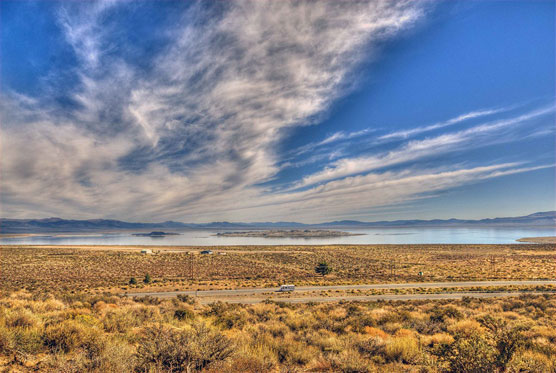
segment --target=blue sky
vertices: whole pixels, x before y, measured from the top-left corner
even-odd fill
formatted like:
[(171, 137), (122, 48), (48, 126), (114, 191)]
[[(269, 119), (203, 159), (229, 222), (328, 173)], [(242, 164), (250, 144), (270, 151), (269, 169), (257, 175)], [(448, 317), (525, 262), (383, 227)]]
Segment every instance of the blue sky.
[(0, 1), (1, 31), (1, 216), (19, 218), (58, 216), (69, 218), (113, 218), (136, 221), (178, 220), (187, 222), (228, 221), (291, 221), (318, 222), (342, 219), (374, 220), (424, 218), (476, 218), (519, 215), (555, 209), (555, 3), (551, 1), (316, 1), (142, 2), (118, 1), (74, 2)]

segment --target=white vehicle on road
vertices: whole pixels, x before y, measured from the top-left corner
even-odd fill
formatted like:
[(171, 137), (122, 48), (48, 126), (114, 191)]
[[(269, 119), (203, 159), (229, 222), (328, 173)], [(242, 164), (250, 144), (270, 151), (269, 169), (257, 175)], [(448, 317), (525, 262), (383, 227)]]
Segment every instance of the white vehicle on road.
[(295, 286), (290, 284), (288, 285), (281, 285), (279, 289), (277, 290), (280, 292), (291, 292), (295, 290)]

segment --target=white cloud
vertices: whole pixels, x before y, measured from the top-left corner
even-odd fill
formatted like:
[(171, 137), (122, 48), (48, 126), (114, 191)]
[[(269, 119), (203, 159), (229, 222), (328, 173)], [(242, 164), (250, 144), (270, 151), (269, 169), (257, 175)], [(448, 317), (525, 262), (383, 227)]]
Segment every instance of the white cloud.
[(335, 179), (366, 172), (431, 156), (437, 156), (462, 149), (462, 147), (469, 148), (485, 145), (485, 141), (490, 144), (505, 140), (503, 137), (490, 135), (511, 126), (526, 123), (530, 120), (555, 111), (553, 106), (545, 107), (511, 118), (498, 120), (482, 124), (456, 132), (444, 134), (434, 137), (421, 140), (413, 140), (394, 150), (376, 155), (345, 158), (336, 161), (330, 166), (320, 171), (305, 177), (291, 189), (296, 189)]
[[(171, 45), (156, 57), (153, 71), (143, 73), (113, 54), (106, 39), (112, 29), (106, 25), (107, 14), (126, 2), (103, 1), (83, 3), (64, 4), (59, 19), (67, 40), (82, 63), (78, 71), (79, 87), (70, 97), (81, 106), (75, 109), (45, 108), (45, 100), (24, 105), (25, 98), (12, 96), (8, 124), (2, 127), (2, 214), (13, 217), (55, 215), (67, 217), (110, 216), (124, 219), (151, 220), (168, 217), (194, 221), (206, 211), (213, 211), (212, 219), (223, 214), (211, 209), (216, 203), (264, 198), (264, 190), (255, 186), (274, 176), (278, 170), (274, 148), (284, 128), (307, 124), (327, 110), (331, 102), (350, 88), (350, 76), (362, 58), (373, 58), (375, 44), (409, 27), (422, 16), (425, 2), (399, 1), (237, 1), (221, 3), (213, 9), (202, 2), (191, 5), (178, 28), (171, 31)], [(137, 164), (125, 159), (131, 154)]]
[(474, 111), (460, 115), (454, 118), (427, 126), (413, 128), (408, 130), (394, 132), (378, 137), (379, 140), (391, 139), (400, 138), (406, 138), (422, 133), (454, 125), (470, 119), (479, 118), (485, 116), (496, 114), (508, 109), (490, 109), (484, 110)]
[(86, 7), (72, 6), (67, 6), (59, 9), (59, 21), (68, 42), (73, 48), (78, 58), (82, 61), (85, 68), (96, 68), (99, 62), (100, 57), (104, 52), (102, 44), (102, 34), (106, 32), (102, 23), (98, 20), (106, 11), (115, 6), (117, 2), (113, 0), (102, 0), (98, 1), (90, 1)]
[(227, 217), (248, 216), (258, 220), (279, 220), (285, 217), (295, 217), (296, 221), (321, 222), (341, 218), (348, 218), (358, 215), (365, 215), (377, 208), (394, 205), (428, 197), (454, 187), (471, 184), (497, 177), (555, 167), (552, 165), (546, 165), (530, 167), (524, 167), (516, 162), (469, 168), (443, 169), (431, 169), (392, 171), (355, 176), (337, 180), (302, 191), (263, 195), (247, 196), (252, 198), (228, 198), (216, 195), (211, 197), (213, 204), (192, 203), (189, 207), (206, 220), (210, 220), (214, 214), (229, 210)]

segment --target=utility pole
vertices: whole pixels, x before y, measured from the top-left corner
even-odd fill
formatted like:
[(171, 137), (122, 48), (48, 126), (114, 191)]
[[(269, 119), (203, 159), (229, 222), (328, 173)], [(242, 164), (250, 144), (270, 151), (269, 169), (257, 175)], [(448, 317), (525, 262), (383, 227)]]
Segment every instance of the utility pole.
[(192, 252), (188, 252), (189, 256), (190, 274), (190, 279), (193, 280), (194, 278), (194, 262), (193, 264), (194, 258), (194, 253)]
[(495, 255), (492, 255), (489, 260), (491, 265), (491, 271), (493, 278), (496, 278), (496, 270), (495, 263), (496, 265), (496, 260), (494, 256)]

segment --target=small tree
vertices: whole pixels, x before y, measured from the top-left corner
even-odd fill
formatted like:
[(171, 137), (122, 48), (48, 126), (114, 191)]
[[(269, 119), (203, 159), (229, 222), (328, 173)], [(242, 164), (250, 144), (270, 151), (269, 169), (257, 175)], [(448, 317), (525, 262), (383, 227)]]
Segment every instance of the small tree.
[(147, 284), (151, 283), (151, 276), (147, 273), (144, 278), (143, 281), (146, 285)]
[(318, 274), (322, 275), (323, 277), (328, 274), (332, 272), (332, 270), (329, 266), (325, 261), (321, 261), (315, 268), (315, 272)]
[(129, 284), (132, 285), (136, 285), (137, 283), (137, 281), (135, 277), (131, 277), (130, 281), (129, 279)]

